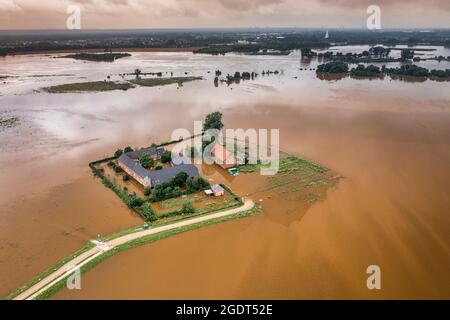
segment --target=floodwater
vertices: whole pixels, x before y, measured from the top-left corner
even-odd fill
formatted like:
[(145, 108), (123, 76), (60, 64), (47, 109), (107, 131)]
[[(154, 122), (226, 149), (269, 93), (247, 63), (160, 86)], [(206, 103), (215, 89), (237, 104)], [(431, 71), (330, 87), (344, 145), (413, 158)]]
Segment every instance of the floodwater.
[[(87, 162), (110, 155), (117, 147), (142, 146), (168, 139), (174, 128), (193, 129), (193, 122), (216, 110), (223, 112), (226, 128), (279, 128), (281, 150), (319, 162), (343, 177), (324, 197), (312, 204), (276, 193), (256, 191), (265, 179), (257, 174), (233, 178), (218, 169), (203, 167), (208, 178), (226, 182), (238, 193), (262, 202), (263, 212), (257, 216), (210, 226), (126, 251), (108, 259), (82, 276), (82, 291), (61, 290), (55, 299), (241, 298), (450, 298), (450, 82), (406, 82), (387, 79), (327, 81), (316, 79), (314, 71), (317, 61), (301, 62), (297, 53), (284, 57), (228, 55), (224, 57), (198, 56), (188, 53), (152, 53), (146, 52), (108, 64), (56, 59), (51, 55), (29, 55), (1, 58), (0, 76), (9, 75), (0, 86), (0, 118), (19, 117), (18, 126), (0, 131), (0, 295), (5, 295), (98, 235), (105, 235), (142, 223), (113, 193), (92, 177)], [(202, 75), (206, 80), (186, 84), (182, 87), (140, 88), (122, 92), (52, 95), (36, 91), (41, 87), (62, 83), (120, 78), (118, 74), (136, 69), (148, 72), (172, 72), (176, 75)], [(282, 70), (279, 75), (259, 76), (256, 80), (215, 87), (213, 81), (215, 69), (228, 73), (243, 71)], [(368, 290), (366, 269), (370, 264), (381, 267), (381, 290)], [(432, 68), (450, 68), (448, 62), (425, 61)], [(448, 49), (439, 48), (440, 54), (449, 56)]]

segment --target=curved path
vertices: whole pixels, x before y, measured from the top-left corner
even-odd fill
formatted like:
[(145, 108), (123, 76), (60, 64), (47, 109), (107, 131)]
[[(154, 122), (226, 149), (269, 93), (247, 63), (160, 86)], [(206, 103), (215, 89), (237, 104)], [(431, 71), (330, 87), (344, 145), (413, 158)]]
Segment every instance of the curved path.
[(143, 237), (161, 232), (186, 226), (213, 219), (231, 215), (250, 210), (254, 207), (254, 202), (251, 200), (246, 200), (242, 206), (228, 210), (211, 214), (205, 215), (182, 221), (129, 234), (113, 239), (104, 243), (96, 241), (92, 241), (96, 246), (71, 260), (51, 274), (45, 277), (35, 284), (20, 294), (13, 298), (13, 300), (29, 300), (33, 299), (43, 292), (51, 287), (65, 277), (73, 273), (74, 268), (79, 268), (103, 253), (115, 247), (137, 239)]

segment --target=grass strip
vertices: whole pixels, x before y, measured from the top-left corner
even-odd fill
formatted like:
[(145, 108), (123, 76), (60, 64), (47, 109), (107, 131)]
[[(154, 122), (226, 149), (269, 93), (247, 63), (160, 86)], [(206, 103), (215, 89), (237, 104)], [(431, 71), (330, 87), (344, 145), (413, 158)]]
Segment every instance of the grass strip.
[(87, 92), (100, 92), (117, 90), (121, 90), (125, 91), (134, 87), (131, 83), (127, 82), (100, 81), (95, 81), (97, 82), (92, 82), (72, 83), (47, 87), (43, 88), (43, 90), (49, 93), (64, 93)]
[[(80, 271), (83, 273), (87, 272), (106, 259), (118, 253), (128, 249), (134, 248), (141, 245), (150, 243), (179, 234), (196, 229), (223, 222), (233, 219), (243, 218), (257, 214), (261, 211), (261, 207), (256, 205), (251, 209), (246, 211), (231, 215), (217, 218), (169, 230), (150, 235), (133, 240), (118, 246), (98, 256), (81, 267)], [(36, 300), (44, 300), (49, 298), (65, 286), (68, 276), (68, 275), (40, 294), (36, 298)]]
[[(320, 165), (304, 159), (294, 156), (290, 156), (279, 160), (279, 168), (278, 173), (286, 173), (300, 170), (305, 171), (312, 171), (320, 173), (324, 173), (328, 170)], [(263, 168), (269, 168), (269, 166), (261, 163), (257, 164), (249, 164), (243, 165), (239, 167), (239, 171), (245, 173), (250, 173), (258, 171)]]

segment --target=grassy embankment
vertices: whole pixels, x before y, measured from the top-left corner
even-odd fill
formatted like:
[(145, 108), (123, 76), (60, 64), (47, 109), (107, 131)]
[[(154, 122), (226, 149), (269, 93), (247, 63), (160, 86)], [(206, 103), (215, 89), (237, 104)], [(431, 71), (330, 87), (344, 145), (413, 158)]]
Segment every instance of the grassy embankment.
[(88, 92), (100, 92), (117, 90), (121, 90), (125, 91), (136, 87), (136, 86), (151, 87), (168, 85), (173, 84), (181, 84), (183, 83), (202, 79), (202, 77), (173, 77), (171, 78), (157, 78), (139, 79), (121, 82), (109, 81), (84, 82), (82, 83), (74, 83), (52, 86), (41, 89), (49, 93), (65, 93)]
[(128, 53), (105, 53), (101, 54), (91, 53), (78, 53), (76, 54), (66, 55), (59, 58), (71, 58), (77, 60), (81, 60), (95, 62), (113, 62), (118, 59), (128, 57), (132, 55)]
[[(150, 243), (172, 236), (189, 231), (214, 224), (224, 222), (233, 219), (242, 218), (254, 215), (260, 212), (261, 209), (258, 205), (253, 208), (243, 212), (228, 216), (221, 217), (174, 229), (160, 232), (156, 234), (149, 235), (126, 243), (113, 248), (85, 264), (81, 268), (81, 273), (87, 272), (104, 260), (122, 251), (142, 245)], [(49, 298), (65, 286), (67, 280), (67, 276), (56, 283), (51, 287), (37, 296), (36, 299), (41, 300)]]

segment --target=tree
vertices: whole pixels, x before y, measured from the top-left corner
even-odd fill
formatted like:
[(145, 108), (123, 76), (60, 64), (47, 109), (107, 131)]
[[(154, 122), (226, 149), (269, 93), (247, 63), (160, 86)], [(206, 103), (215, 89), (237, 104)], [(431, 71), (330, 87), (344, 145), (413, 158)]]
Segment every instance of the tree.
[(124, 174), (123, 179), (123, 181), (129, 181), (130, 178), (128, 174), (126, 174), (128, 173)]
[(152, 193), (152, 197), (153, 195), (154, 199), (158, 201), (159, 200), (163, 199), (165, 196), (165, 188), (164, 184), (158, 184), (153, 188)]
[(212, 113), (207, 115), (205, 121), (203, 128), (204, 132), (205, 131), (209, 129), (214, 129), (221, 130), (223, 127), (224, 126), (222, 122), (222, 113), (220, 112), (214, 112)]
[(157, 218), (152, 207), (150, 203), (147, 202), (142, 205), (142, 214), (143, 218), (147, 221), (152, 222), (157, 220)]
[(172, 155), (170, 151), (167, 150), (163, 152), (161, 156), (161, 161), (162, 163), (166, 163), (171, 162), (172, 159)]
[(114, 155), (117, 159), (119, 157), (123, 154), (123, 150), (122, 149), (118, 149), (118, 151), (117, 149)]
[(134, 73), (136, 76), (136, 78), (139, 78), (140, 74), (142, 73), (140, 69), (135, 69)]
[(210, 186), (209, 182), (204, 179), (203, 178), (198, 176), (199, 177), (193, 177), (192, 179), (188, 179), (186, 183), (187, 185), (188, 192), (192, 193), (195, 192), (206, 189), (206, 188), (210, 187)]
[(413, 58), (414, 56), (414, 51), (406, 49), (405, 49), (401, 51), (401, 59), (404, 60), (409, 60)]
[(172, 181), (173, 181), (173, 185), (177, 186), (181, 186), (185, 184), (189, 176), (188, 175), (186, 172), (178, 172), (174, 177)]
[(140, 206), (144, 203), (143, 199), (139, 198), (136, 194), (136, 193), (132, 192), (128, 197), (128, 199), (127, 203), (128, 207), (132, 208)]
[(243, 72), (241, 77), (244, 79), (251, 79), (251, 74), (248, 72)]
[(183, 215), (186, 215), (191, 214), (195, 212), (195, 209), (192, 203), (188, 201), (184, 203), (183, 204), (182, 209)]
[(345, 63), (340, 61), (333, 61), (323, 64), (319, 65), (317, 68), (317, 73), (334, 73), (332, 74), (347, 73), (348, 71), (348, 64)]
[(146, 153), (142, 155), (139, 160), (140, 164), (145, 168), (149, 168), (150, 167), (154, 164), (154, 161), (152, 157), (149, 153)]
[(301, 54), (302, 58), (309, 58), (313, 56), (314, 55), (313, 51), (309, 48), (301, 48)]
[(127, 146), (124, 150), (125, 153), (132, 152), (133, 150), (134, 149), (129, 146)]

